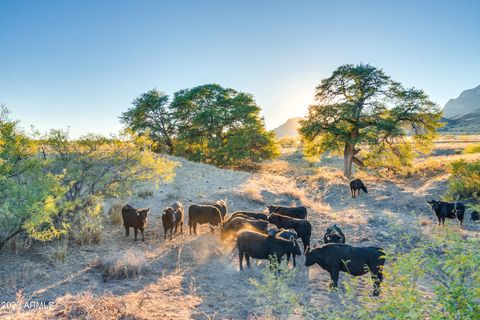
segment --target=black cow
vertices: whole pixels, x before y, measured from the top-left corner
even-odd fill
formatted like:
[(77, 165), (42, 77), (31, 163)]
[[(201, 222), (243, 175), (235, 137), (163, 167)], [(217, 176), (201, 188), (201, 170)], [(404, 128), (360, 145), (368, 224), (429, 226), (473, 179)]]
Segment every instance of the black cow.
[(255, 219), (267, 220), (268, 216), (266, 214), (259, 212), (251, 212), (241, 211), (237, 211), (233, 213), (232, 214), (228, 219), (228, 220), (223, 223), (226, 223), (230, 220), (236, 217), (246, 217), (250, 218)]
[(147, 218), (150, 208), (135, 209), (135, 208), (128, 204), (122, 208), (122, 216), (123, 222), (126, 232), (126, 237), (130, 236), (129, 235), (129, 231), (130, 227), (134, 228), (134, 240), (137, 241), (138, 230), (140, 230), (142, 237), (142, 241), (144, 241), (144, 231), (146, 227), (147, 223)]
[(378, 296), (380, 292), (380, 286), (383, 279), (382, 269), (385, 262), (384, 253), (381, 248), (373, 247), (356, 247), (345, 244), (330, 243), (306, 252), (305, 266), (311, 266), (316, 263), (323, 269), (330, 273), (333, 288), (337, 288), (340, 271), (349, 273), (354, 276), (360, 276), (370, 272), (374, 281), (374, 286), (373, 295)]
[(269, 222), (276, 225), (279, 228), (290, 229), (294, 229), (302, 240), (304, 248), (304, 253), (310, 245), (310, 240), (312, 227), (309, 221), (304, 219), (298, 219), (274, 213), (269, 216), (268, 219)]
[(209, 202), (202, 204), (204, 205), (208, 205), (216, 207), (220, 211), (222, 218), (222, 220), (225, 220), (225, 217), (227, 213), (227, 206), (226, 199), (222, 199), (214, 202)]
[(237, 238), (237, 247), (239, 254), (239, 261), (240, 271), (243, 271), (243, 257), (245, 256), (248, 268), (250, 268), (250, 257), (257, 259), (268, 259), (271, 257), (275, 258), (279, 263), (285, 254), (291, 254), (293, 257), (293, 266), (296, 267), (295, 256), (297, 255), (301, 255), (301, 250), (296, 240), (288, 240), (278, 237), (270, 237), (264, 234), (252, 231), (242, 231)]
[(286, 216), (299, 219), (307, 219), (307, 217), (308, 213), (306, 208), (302, 206), (298, 207), (286, 207), (270, 205), (266, 207), (268, 208), (270, 214), (275, 213), (277, 213)]
[(356, 198), (356, 192), (359, 197), (360, 194), (360, 190), (362, 190), (366, 193), (368, 193), (367, 187), (364, 184), (360, 179), (355, 179), (351, 181), (350, 180), (349, 187), (350, 185), (351, 196), (352, 198)]
[(461, 227), (463, 223), (465, 211), (465, 205), (461, 202), (450, 203), (441, 201), (431, 200), (432, 201), (427, 201), (431, 206), (435, 213), (438, 219), (439, 225), (444, 225), (446, 218), (453, 219), (457, 218), (460, 222)]
[(241, 231), (245, 229), (252, 230), (262, 233), (266, 234), (268, 230), (271, 225), (268, 221), (256, 219), (245, 217), (237, 216), (236, 218), (230, 219), (222, 225), (221, 232), (221, 240), (223, 241), (231, 236), (235, 236)]
[(192, 229), (193, 227), (194, 234), (197, 235), (196, 228), (197, 224), (210, 224), (210, 227), (212, 234), (214, 230), (212, 226), (221, 226), (223, 221), (220, 210), (214, 206), (206, 205), (191, 205), (189, 208), (189, 219), (188, 223), (189, 227), (190, 235), (192, 234)]
[(172, 232), (177, 233), (177, 227), (180, 226), (180, 232), (182, 235), (183, 231), (184, 209), (182, 204), (177, 201), (171, 207), (167, 207), (162, 215), (162, 222), (164, 229), (164, 239), (166, 239), (168, 230), (170, 230), (170, 240), (172, 240)]
[(472, 211), (471, 214), (471, 218), (470, 216), (471, 221), (479, 221), (480, 219), (480, 213), (477, 211)]
[(325, 244), (330, 243), (343, 243), (347, 242), (345, 236), (340, 228), (335, 224), (329, 227), (328, 227), (324, 236), (324, 242)]

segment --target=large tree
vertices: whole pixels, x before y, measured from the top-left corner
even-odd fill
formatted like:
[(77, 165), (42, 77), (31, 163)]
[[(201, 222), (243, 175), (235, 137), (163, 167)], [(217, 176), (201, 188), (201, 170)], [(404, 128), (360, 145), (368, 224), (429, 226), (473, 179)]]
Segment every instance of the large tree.
[[(309, 107), (309, 111), (307, 117), (301, 121), (300, 133), (311, 150), (319, 153), (328, 151), (343, 152), (344, 162), (344, 176), (351, 177), (353, 163), (362, 166), (368, 165), (379, 166), (395, 163), (402, 165), (408, 165), (408, 161), (415, 155), (415, 150), (425, 150), (430, 144), (436, 133), (436, 129), (440, 127), (441, 112), (422, 90), (412, 88), (406, 89), (399, 83), (394, 81), (381, 70), (367, 64), (343, 65), (337, 68), (330, 77), (323, 79), (316, 89), (315, 103)], [(360, 145), (367, 150), (361, 152)], [(362, 154), (364, 159), (359, 159)]]
[(259, 161), (273, 157), (277, 154), (273, 133), (266, 131), (263, 119), (259, 116), (260, 108), (251, 95), (228, 88), (224, 88), (217, 84), (208, 84), (175, 92), (171, 107), (176, 122), (177, 140), (177, 149), (178, 153), (190, 159), (220, 165), (234, 165), (246, 161)]
[(169, 97), (162, 92), (155, 89), (152, 89), (134, 100), (132, 103), (133, 107), (129, 109), (120, 116), (121, 121), (129, 128), (138, 133), (142, 134), (147, 132), (156, 143), (158, 148), (161, 149), (166, 148), (169, 154), (174, 153), (174, 136), (175, 134), (174, 125), (171, 112), (169, 108)]

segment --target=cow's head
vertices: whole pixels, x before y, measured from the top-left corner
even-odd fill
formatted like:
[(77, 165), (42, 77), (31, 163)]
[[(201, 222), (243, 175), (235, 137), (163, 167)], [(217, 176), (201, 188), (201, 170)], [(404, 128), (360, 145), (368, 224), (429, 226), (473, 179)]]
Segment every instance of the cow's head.
[(438, 210), (440, 206), (439, 202), (435, 200), (431, 200), (426, 202), (429, 203), (431, 206), (433, 210)]
[(142, 222), (146, 224), (148, 213), (150, 210), (150, 208), (144, 208), (142, 209), (137, 209), (136, 214), (137, 212), (137, 217), (139, 217)]
[(305, 266), (312, 266), (315, 262), (315, 260), (312, 254), (311, 253), (310, 247), (307, 247), (306, 251), (305, 252)]
[(174, 214), (175, 210), (173, 208), (169, 207), (168, 207), (164, 209), (164, 215), (169, 221), (173, 221), (174, 219)]

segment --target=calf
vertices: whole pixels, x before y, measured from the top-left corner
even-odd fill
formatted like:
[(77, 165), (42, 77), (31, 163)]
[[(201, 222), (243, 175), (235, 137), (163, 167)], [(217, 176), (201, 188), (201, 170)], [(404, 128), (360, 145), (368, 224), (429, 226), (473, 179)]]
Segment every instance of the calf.
[(457, 218), (460, 222), (461, 227), (463, 224), (465, 210), (465, 206), (462, 202), (458, 202), (452, 203), (432, 200), (426, 202), (430, 204), (436, 215), (439, 223), (439, 225), (444, 225), (446, 218), (453, 219)]
[(275, 206), (271, 205), (266, 207), (268, 208), (270, 214), (275, 213), (294, 218), (303, 219), (307, 219), (307, 214), (308, 216), (307, 210), (306, 208), (302, 206), (298, 207), (289, 207)]
[(275, 224), (279, 228), (290, 229), (294, 229), (302, 240), (304, 248), (304, 253), (310, 245), (311, 229), (312, 229), (311, 225), (309, 221), (304, 219), (298, 219), (273, 213), (268, 218), (268, 222)]
[(270, 237), (264, 234), (252, 231), (242, 231), (237, 238), (237, 247), (239, 254), (239, 261), (240, 271), (243, 271), (243, 257), (245, 256), (248, 268), (250, 268), (250, 257), (257, 259), (268, 259), (272, 257), (280, 262), (282, 257), (286, 254), (291, 254), (293, 257), (293, 265), (296, 267), (295, 256), (301, 255), (301, 250), (296, 240), (287, 240), (277, 237)]
[(360, 190), (362, 190), (366, 193), (368, 193), (368, 191), (366, 187), (363, 182), (359, 179), (355, 179), (351, 181), (350, 180), (349, 187), (350, 185), (351, 196), (352, 198), (356, 198), (356, 192), (359, 197), (360, 194)]
[(347, 242), (345, 236), (340, 228), (335, 224), (329, 227), (328, 227), (324, 236), (324, 242), (325, 244), (330, 243), (343, 243)]
[(146, 227), (147, 223), (147, 216), (150, 208), (135, 209), (131, 205), (127, 204), (122, 209), (122, 216), (123, 222), (126, 232), (126, 237), (130, 236), (129, 235), (129, 230), (131, 226), (134, 230), (134, 240), (137, 241), (138, 230), (140, 230), (142, 237), (142, 241), (144, 241), (144, 231)]
[(177, 233), (177, 227), (180, 226), (180, 232), (182, 235), (183, 231), (184, 209), (182, 204), (177, 201), (171, 207), (167, 207), (162, 215), (162, 222), (164, 230), (164, 240), (166, 239), (168, 230), (170, 230), (170, 240), (172, 240), (172, 232)]
[(251, 212), (241, 211), (237, 211), (232, 214), (225, 223), (230, 220), (236, 217), (247, 217), (255, 219), (267, 220), (267, 218), (268, 218), (266, 214), (259, 212)]
[(471, 214), (471, 218), (470, 216), (471, 221), (479, 221), (480, 219), (480, 213), (477, 211), (472, 211)]
[(230, 219), (222, 225), (220, 236), (221, 235), (222, 242), (231, 236), (235, 236), (241, 231), (246, 229), (256, 231), (262, 233), (267, 233), (270, 225), (268, 221), (263, 220), (253, 219), (246, 217), (237, 216), (236, 218)]
[(381, 248), (373, 247), (356, 247), (345, 244), (330, 243), (306, 252), (305, 266), (311, 266), (316, 263), (330, 274), (333, 288), (337, 288), (340, 271), (348, 273), (354, 276), (360, 276), (370, 272), (374, 281), (374, 286), (373, 295), (378, 296), (380, 292), (380, 286), (383, 279), (382, 270), (385, 262), (384, 253)]
[(192, 234), (192, 229), (193, 227), (194, 234), (197, 235), (196, 228), (197, 224), (210, 224), (210, 227), (212, 234), (214, 230), (212, 226), (221, 226), (223, 221), (220, 210), (214, 206), (206, 205), (191, 205), (189, 208), (189, 219), (188, 223), (189, 227), (190, 235)]

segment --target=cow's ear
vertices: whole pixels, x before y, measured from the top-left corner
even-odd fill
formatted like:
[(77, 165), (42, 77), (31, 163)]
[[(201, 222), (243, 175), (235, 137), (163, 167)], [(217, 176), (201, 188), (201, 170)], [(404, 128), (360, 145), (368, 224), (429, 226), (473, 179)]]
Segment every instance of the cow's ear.
[(150, 210), (150, 208), (147, 208), (145, 212), (148, 213)]
[(433, 200), (428, 200), (427, 203), (432, 204), (433, 204)]

